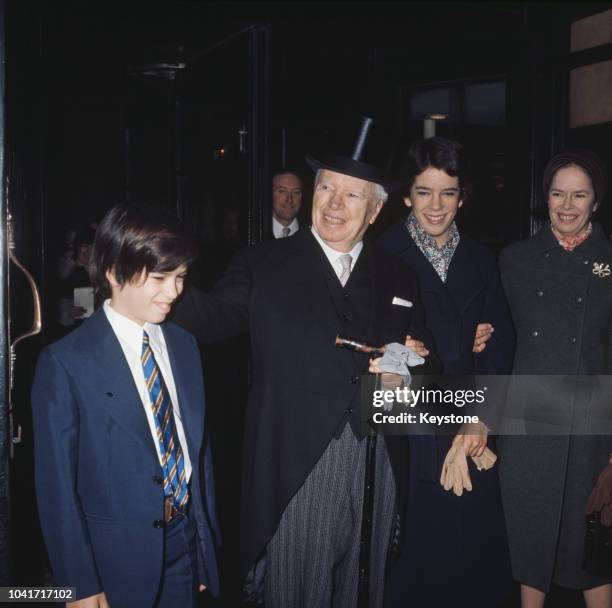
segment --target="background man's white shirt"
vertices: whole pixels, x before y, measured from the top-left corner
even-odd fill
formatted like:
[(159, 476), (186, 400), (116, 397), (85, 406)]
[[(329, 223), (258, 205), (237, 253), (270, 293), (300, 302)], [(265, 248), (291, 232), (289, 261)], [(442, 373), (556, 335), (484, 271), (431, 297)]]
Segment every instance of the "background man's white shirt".
[[(272, 226), (273, 234), (275, 239), (282, 238), (283, 236), (283, 230), (285, 227), (272, 215)], [(297, 232), (299, 228), (299, 224), (297, 218), (294, 218), (288, 227), (290, 230), (289, 234), (286, 236), (290, 236)]]

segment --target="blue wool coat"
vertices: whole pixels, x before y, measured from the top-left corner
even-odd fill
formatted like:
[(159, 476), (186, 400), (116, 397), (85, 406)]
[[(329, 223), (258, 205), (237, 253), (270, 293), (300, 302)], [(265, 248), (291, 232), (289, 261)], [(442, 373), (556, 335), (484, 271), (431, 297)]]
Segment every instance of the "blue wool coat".
[[(452, 606), (458, 608), (463, 606), (493, 608), (508, 592), (511, 582), (507, 543), (496, 468), (479, 472), (468, 458), (473, 490), (460, 497), (444, 490), (439, 483), (442, 464), (453, 437), (411, 437), (410, 442), (410, 472), (405, 542), (400, 558), (390, 573), (387, 592), (387, 606), (426, 605), (432, 608)], [(481, 374), (507, 374), (511, 371), (514, 343), (513, 326), (494, 255), (485, 247), (462, 234), (444, 283), (409, 235), (402, 221), (388, 230), (377, 244), (409, 265), (418, 276), (426, 317), (426, 326), (433, 335), (436, 352), (442, 363), (445, 374), (458, 375)], [(472, 353), (476, 325), (484, 322), (490, 322), (496, 330), (483, 353)], [(495, 451), (494, 443), (490, 438), (489, 445)]]

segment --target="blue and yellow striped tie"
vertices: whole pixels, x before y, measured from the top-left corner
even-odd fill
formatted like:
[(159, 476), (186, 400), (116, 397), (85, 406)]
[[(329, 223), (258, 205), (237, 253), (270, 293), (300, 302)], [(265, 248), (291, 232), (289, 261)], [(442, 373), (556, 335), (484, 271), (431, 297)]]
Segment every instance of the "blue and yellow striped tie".
[(162, 456), (162, 466), (164, 474), (164, 497), (173, 497), (174, 505), (179, 510), (184, 508), (189, 497), (183, 454), (176, 429), (172, 403), (166, 386), (150, 346), (148, 334), (143, 330), (143, 340), (141, 361), (153, 411), (158, 439)]

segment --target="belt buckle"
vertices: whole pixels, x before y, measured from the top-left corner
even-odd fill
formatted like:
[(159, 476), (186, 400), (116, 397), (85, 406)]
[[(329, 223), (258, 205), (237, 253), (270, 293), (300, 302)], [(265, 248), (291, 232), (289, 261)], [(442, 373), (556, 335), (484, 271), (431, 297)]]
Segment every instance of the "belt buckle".
[(170, 523), (174, 519), (183, 512), (176, 508), (174, 502), (174, 496), (169, 496), (165, 498), (164, 505), (164, 518), (166, 523)]

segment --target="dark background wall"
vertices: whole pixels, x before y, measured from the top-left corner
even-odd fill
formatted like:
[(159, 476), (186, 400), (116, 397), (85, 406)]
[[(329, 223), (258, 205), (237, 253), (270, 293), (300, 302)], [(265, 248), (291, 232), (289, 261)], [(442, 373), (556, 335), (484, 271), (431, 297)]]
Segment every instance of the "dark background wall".
[[(461, 139), (471, 152), (482, 192), (477, 194), (476, 214), (466, 211), (467, 228), (497, 248), (529, 232), (528, 208), (536, 195), (532, 182), (548, 155), (566, 139), (564, 102), (557, 89), (558, 71), (569, 51), (569, 24), (581, 16), (605, 9), (607, 5), (536, 3), (240, 3), (181, 2), (112, 4), (67, 2), (39, 3), (29, 1), (9, 5), (9, 68), (27, 93), (14, 113), (22, 118), (21, 137), (27, 131), (32, 143), (43, 147), (41, 177), (49, 232), (60, 231), (66, 217), (78, 223), (99, 218), (110, 203), (130, 195), (160, 203), (174, 200), (176, 139), (173, 106), (179, 95), (186, 110), (180, 139), (193, 163), (213, 153), (213, 146), (235, 152), (240, 121), (248, 122), (249, 69), (247, 45), (231, 44), (216, 54), (209, 49), (235, 32), (257, 23), (269, 27), (267, 161), (271, 167), (280, 165), (284, 140), (286, 163), (303, 168), (304, 152), (350, 146), (346, 131), (353, 130), (359, 116), (366, 113), (382, 119), (394, 145), (421, 136), (421, 124), (406, 113), (412, 93), (439, 83), (460, 83), (496, 80), (504, 83), (506, 100), (502, 125), (467, 125), (453, 118), (439, 126), (439, 132)], [(502, 174), (498, 205), (508, 221), (501, 227), (492, 225), (487, 202), (490, 174)], [(142, 75), (146, 67), (161, 63), (187, 63), (188, 85), (180, 70), (174, 79)], [(209, 175), (191, 170), (191, 201), (211, 186)], [(213, 174), (224, 170), (220, 161), (207, 169)], [(241, 200), (229, 200), (226, 205), (240, 206)], [(217, 199), (225, 193), (216, 191), (209, 195)], [(219, 132), (215, 141), (209, 134), (216, 128)], [(386, 214), (393, 215), (393, 200)], [(31, 133), (32, 120), (39, 124)]]
[[(161, 62), (176, 63), (196, 57), (231, 34), (253, 24), (269, 25), (269, 162), (273, 167), (281, 162), (281, 139), (285, 139), (287, 163), (301, 166), (304, 152), (345, 145), (342, 132), (364, 112), (383, 119), (389, 132), (399, 141), (419, 136), (419, 125), (406, 117), (407, 97), (416, 89), (435, 84), (498, 79), (506, 85), (505, 124), (487, 129), (450, 122), (441, 125), (442, 132), (461, 138), (473, 154), (477, 168), (497, 155), (507, 175), (504, 185), (516, 216), (522, 218), (503, 239), (509, 242), (529, 229), (520, 209), (532, 195), (527, 190), (530, 155), (548, 156), (557, 138), (562, 140), (563, 101), (546, 85), (559, 61), (569, 50), (569, 23), (582, 15), (605, 9), (607, 5), (536, 3), (252, 3), (215, 3), (193, 2), (112, 4), (67, 2), (39, 3), (15, 2), (9, 10), (9, 73), (13, 66), (27, 92), (24, 130), (44, 114), (42, 127), (30, 136), (44, 142), (43, 177), (47, 211), (58, 209), (78, 221), (98, 218), (111, 202), (124, 197), (128, 188), (140, 196), (163, 201), (173, 197), (173, 119), (171, 111), (178, 84), (174, 81), (136, 76), (139, 69)], [(206, 105), (213, 123), (245, 113), (248, 75), (244, 49), (237, 45), (199, 71), (197, 82), (189, 87), (187, 103)], [(218, 141), (232, 151), (234, 133), (228, 133), (227, 141)], [(188, 123), (181, 136), (188, 139), (195, 133)]]

